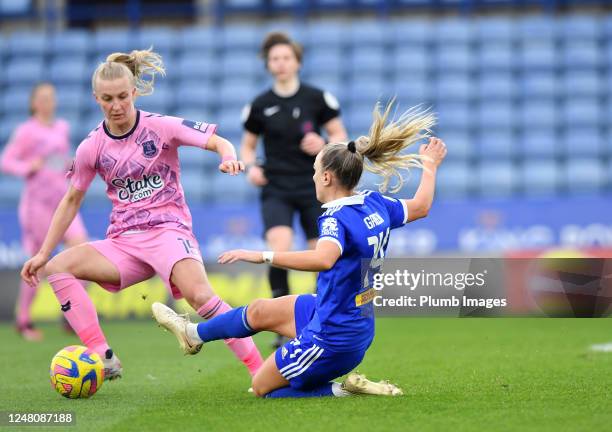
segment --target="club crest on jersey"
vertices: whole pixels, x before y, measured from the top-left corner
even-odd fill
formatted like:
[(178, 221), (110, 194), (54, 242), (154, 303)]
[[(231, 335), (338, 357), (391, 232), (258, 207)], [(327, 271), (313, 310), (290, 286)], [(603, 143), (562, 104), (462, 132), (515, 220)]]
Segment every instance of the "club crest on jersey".
[(143, 143), (142, 142), (143, 154), (146, 158), (152, 158), (157, 154), (158, 150), (158, 149), (153, 140), (150, 140)]
[(327, 235), (326, 236), (338, 237), (338, 232), (337, 219), (331, 217), (325, 219), (322, 224), (321, 231), (321, 236)]
[(151, 197), (155, 191), (164, 187), (164, 182), (158, 174), (145, 175), (140, 179), (133, 179), (129, 177), (125, 178), (114, 178), (110, 183), (117, 188), (117, 198), (123, 202), (137, 202)]

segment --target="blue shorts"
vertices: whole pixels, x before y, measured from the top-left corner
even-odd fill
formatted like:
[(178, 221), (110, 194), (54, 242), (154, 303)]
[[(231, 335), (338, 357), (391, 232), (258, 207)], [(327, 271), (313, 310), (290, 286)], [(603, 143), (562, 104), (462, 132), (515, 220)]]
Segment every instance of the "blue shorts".
[(275, 354), (276, 365), (282, 376), (289, 381), (291, 388), (303, 390), (320, 386), (351, 371), (360, 364), (365, 354), (365, 350), (342, 352), (336, 352), (322, 347), (310, 338), (305, 336), (302, 331), (312, 319), (315, 311), (316, 297), (310, 294), (297, 296), (294, 313), (297, 337), (291, 340), (278, 349)]

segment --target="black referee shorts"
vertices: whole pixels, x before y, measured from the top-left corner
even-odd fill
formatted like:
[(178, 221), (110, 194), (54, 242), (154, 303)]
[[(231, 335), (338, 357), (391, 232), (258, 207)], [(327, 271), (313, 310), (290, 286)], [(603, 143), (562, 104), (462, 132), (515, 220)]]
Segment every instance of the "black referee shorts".
[(261, 195), (261, 207), (265, 233), (272, 227), (283, 226), (293, 227), (293, 221), (296, 211), (299, 215), (300, 223), (305, 235), (308, 240), (318, 238), (319, 234), (318, 229), (318, 218), (324, 212), (321, 207), (321, 203), (317, 201), (314, 186), (306, 190), (298, 190), (294, 191), (282, 190), (274, 187), (264, 186)]

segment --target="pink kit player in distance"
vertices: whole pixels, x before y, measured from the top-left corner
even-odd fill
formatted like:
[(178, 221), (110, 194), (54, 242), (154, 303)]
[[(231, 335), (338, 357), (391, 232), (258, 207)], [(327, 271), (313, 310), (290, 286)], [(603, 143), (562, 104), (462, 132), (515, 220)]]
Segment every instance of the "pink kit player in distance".
[[(93, 72), (92, 83), (94, 95), (104, 114), (104, 120), (79, 146), (73, 166), (70, 170), (71, 186), (59, 205), (40, 251), (23, 266), (22, 276), (28, 283), (37, 283), (39, 270), (48, 277), (66, 318), (86, 346), (100, 354), (105, 363), (105, 380), (122, 375), (122, 367), (117, 357), (110, 348), (99, 325), (96, 311), (86, 292), (77, 279), (95, 281), (109, 291), (116, 292), (158, 274), (175, 298), (184, 298), (205, 320), (232, 309), (215, 294), (207, 278), (197, 241), (191, 231), (192, 221), (180, 181), (178, 147), (182, 145), (194, 146), (218, 153), (221, 157), (220, 171), (235, 176), (245, 169), (243, 163), (237, 160), (233, 144), (216, 134), (216, 125), (145, 112), (135, 108), (135, 99), (152, 93), (155, 74), (165, 74), (161, 56), (149, 50), (112, 54)], [(51, 252), (76, 215), (86, 191), (96, 173), (107, 183), (107, 194), (113, 205), (106, 239), (85, 244), (63, 252), (49, 260)], [(252, 338), (225, 340), (226, 344), (254, 375), (263, 362)], [(190, 354), (198, 353), (199, 347), (186, 347)]]
[[(30, 99), (31, 118), (17, 127), (3, 153), (0, 163), (3, 172), (25, 178), (25, 184), (18, 211), (24, 249), (29, 256), (33, 256), (41, 248), (55, 210), (68, 188), (65, 172), (70, 163), (69, 125), (65, 120), (55, 118), (56, 103), (54, 86), (49, 83), (40, 83), (33, 88)], [(30, 285), (22, 280), (17, 306), (16, 326), (19, 333), (27, 340), (40, 340), (43, 334), (32, 325), (30, 310), (38, 288), (38, 284)], [(61, 239), (67, 248), (87, 241), (87, 233), (81, 217), (77, 214)]]

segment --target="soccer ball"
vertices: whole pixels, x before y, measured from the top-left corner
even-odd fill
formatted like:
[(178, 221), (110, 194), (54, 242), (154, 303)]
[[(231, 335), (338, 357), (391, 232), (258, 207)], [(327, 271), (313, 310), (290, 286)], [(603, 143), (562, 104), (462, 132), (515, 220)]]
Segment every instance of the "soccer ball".
[(93, 395), (102, 386), (103, 382), (104, 368), (103, 363), (99, 355), (83, 346), (74, 345), (66, 347), (60, 351), (53, 357), (50, 368), (50, 376), (51, 386), (64, 397), (73, 399), (78, 398), (87, 398)]

